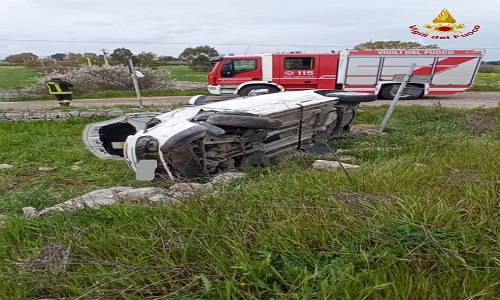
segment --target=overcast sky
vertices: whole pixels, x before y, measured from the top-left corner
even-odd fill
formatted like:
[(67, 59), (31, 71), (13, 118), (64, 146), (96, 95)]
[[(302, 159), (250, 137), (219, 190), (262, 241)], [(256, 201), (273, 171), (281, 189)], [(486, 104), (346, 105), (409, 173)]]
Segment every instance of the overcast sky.
[[(336, 1), (328, 0), (245, 0), (180, 0), (176, 1), (158, 0), (17, 0), (11, 1), (3, 0), (0, 6), (0, 59), (8, 55), (23, 52), (32, 52), (40, 56), (45, 56), (60, 52), (98, 52), (102, 49), (112, 50), (123, 47), (129, 48), (133, 53), (152, 52), (162, 55), (178, 56), (183, 49), (200, 45), (214, 46), (220, 53), (249, 54), (283, 51), (326, 52), (344, 49), (371, 40), (390, 40), (417, 41), (424, 44), (438, 44), (441, 48), (458, 49), (464, 48), (487, 49), (485, 60), (500, 60), (500, 2), (492, 0), (426, 0), (412, 1), (390, 0), (379, 1), (367, 0)], [(425, 31), (422, 25), (431, 23), (444, 7), (448, 9), (457, 22), (465, 25), (463, 33), (469, 32), (477, 24), (481, 28), (471, 36), (447, 40), (435, 40), (411, 34), (408, 26), (415, 25)]]

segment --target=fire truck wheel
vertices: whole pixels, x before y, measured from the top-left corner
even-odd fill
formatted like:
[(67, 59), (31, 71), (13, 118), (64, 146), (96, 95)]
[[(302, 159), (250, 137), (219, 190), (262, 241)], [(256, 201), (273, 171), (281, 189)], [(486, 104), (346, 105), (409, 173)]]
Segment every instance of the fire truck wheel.
[(354, 103), (367, 102), (371, 102), (376, 101), (378, 95), (352, 92), (333, 92), (326, 95), (330, 97), (335, 97), (339, 98), (339, 102), (346, 103)]
[(279, 129), (282, 125), (282, 120), (267, 118), (252, 116), (221, 114), (219, 113), (209, 116), (206, 122), (213, 125), (222, 126), (242, 127), (246, 128), (265, 129)]
[[(408, 91), (401, 94), (400, 99), (407, 100), (413, 100), (419, 98), (423, 95), (424, 91), (423, 88), (420, 87), (416, 85), (408, 84), (406, 88)], [(395, 96), (400, 85), (398, 84), (392, 84), (388, 85), (385, 85), (381, 90), (379, 94), (381, 98), (389, 100), (393, 100)]]
[(242, 88), (238, 93), (239, 96), (241, 97), (248, 96), (248, 95), (252, 90), (263, 89), (268, 89), (269, 91), (269, 93), (276, 93), (281, 91), (276, 87), (268, 85), (250, 85), (252, 86), (247, 86)]

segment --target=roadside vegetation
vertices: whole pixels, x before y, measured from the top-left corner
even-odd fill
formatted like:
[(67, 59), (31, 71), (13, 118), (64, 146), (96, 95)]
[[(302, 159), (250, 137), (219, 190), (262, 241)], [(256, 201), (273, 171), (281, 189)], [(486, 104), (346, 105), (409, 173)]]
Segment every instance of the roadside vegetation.
[[(277, 165), (247, 170), (249, 176), (229, 184), (220, 193), (191, 198), (176, 206), (144, 204), (113, 205), (96, 211), (89, 209), (72, 213), (56, 213), (42, 218), (28, 219), (22, 217), (21, 207), (45, 208), (98, 188), (118, 186), (165, 186), (169, 183), (138, 183), (124, 162), (97, 159), (85, 147), (80, 138), (84, 124), (105, 118), (80, 118), (60, 121), (0, 122), (0, 164), (11, 164), (13, 168), (0, 170), (0, 211), (3, 215), (0, 227), (0, 295), (6, 299), (55, 298), (120, 299), (459, 299), (496, 299), (500, 293), (500, 199), (500, 108), (464, 110), (436, 107), (397, 107), (384, 135), (362, 135), (332, 143), (332, 147), (342, 149), (341, 155), (352, 154), (359, 169), (344, 171), (312, 170), (311, 163), (317, 159), (336, 159), (334, 154), (296, 155), (285, 158)], [(386, 107), (362, 108), (356, 123), (380, 124)], [(56, 250), (44, 261), (37, 260), (47, 245), (65, 245), (68, 252), (65, 260), (58, 260)], [(38, 167), (56, 167), (52, 172), (38, 171)]]
[(181, 81), (196, 82), (205, 83), (207, 79), (206, 80), (208, 71), (191, 70), (188, 66), (182, 65), (172, 65), (168, 66), (162, 67), (163, 68), (170, 71), (173, 77), (177, 80)]
[(470, 91), (492, 92), (496, 92), (500, 91), (500, 73), (478, 73), (473, 87)]
[[(55, 98), (47, 94), (43, 82), (47, 77), (33, 69), (17, 66), (0, 66), (0, 101), (6, 102), (13, 101), (53, 100)], [(102, 88), (98, 91), (87, 91), (84, 87), (91, 83), (80, 85), (76, 85), (80, 90), (75, 92), (74, 99), (124, 98), (136, 97), (135, 91), (128, 86), (131, 82), (127, 76), (123, 74), (122, 83), (127, 82), (121, 86), (127, 86), (126, 90), (121, 90), (114, 88)], [(165, 72), (173, 83), (177, 81), (198, 83), (202, 84), (206, 82), (206, 76), (207, 72), (198, 70), (192, 70), (189, 66), (175, 63), (168, 64), (170, 65), (158, 67), (157, 73)], [(158, 86), (153, 89), (141, 82), (141, 95), (145, 97), (180, 96), (209, 95), (208, 91), (204, 88), (184, 88), (182, 89), (169, 87), (168, 83), (164, 88), (158, 88)], [(500, 73), (495, 73), (478, 73), (473, 88), (468, 91), (500, 92)], [(34, 90), (37, 94), (32, 94)]]
[[(130, 78), (128, 68), (124, 66), (84, 66), (80, 68), (66, 70), (64, 74), (56, 70), (49, 73), (38, 73), (32, 69), (12, 66), (0, 66), (0, 75), (4, 72), (5, 76), (0, 77), (0, 101), (4, 102), (13, 101), (53, 100), (54, 96), (48, 94), (44, 82), (53, 77), (63, 77), (74, 84), (74, 99), (124, 98), (137, 97)], [(185, 87), (179, 81), (201, 82), (194, 79), (200, 77), (201, 71), (190, 71), (187, 66), (174, 65), (169, 67), (151, 68), (138, 68), (146, 77), (138, 79), (142, 97), (169, 96), (177, 96), (208, 95), (208, 91), (204, 88), (195, 88)], [(10, 88), (1, 88), (10, 86), (12, 82), (18, 83)]]
[(40, 74), (36, 70), (20, 66), (0, 66), (0, 90), (20, 89), (28, 87), (34, 78)]

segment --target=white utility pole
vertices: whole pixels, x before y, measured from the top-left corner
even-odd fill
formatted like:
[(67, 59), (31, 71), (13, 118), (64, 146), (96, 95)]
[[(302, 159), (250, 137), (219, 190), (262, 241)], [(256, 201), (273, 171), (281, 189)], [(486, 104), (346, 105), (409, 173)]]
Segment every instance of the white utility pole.
[(102, 49), (104, 60), (104, 64), (107, 66), (109, 66), (109, 62), (108, 61), (106, 49)]
[(382, 122), (379, 127), (378, 132), (382, 133), (386, 125), (389, 120), (396, 105), (399, 100), (400, 97), (409, 80), (412, 73), (416, 66), (416, 63), (412, 63), (403, 80), (387, 112)]
[(127, 58), (127, 64), (129, 68), (131, 78), (133, 82), (136, 93), (139, 103), (140, 110), (144, 108), (142, 101), (142, 97), (141, 96), (137, 78), (139, 76), (136, 74), (143, 74), (135, 70), (133, 63), (131, 58)]

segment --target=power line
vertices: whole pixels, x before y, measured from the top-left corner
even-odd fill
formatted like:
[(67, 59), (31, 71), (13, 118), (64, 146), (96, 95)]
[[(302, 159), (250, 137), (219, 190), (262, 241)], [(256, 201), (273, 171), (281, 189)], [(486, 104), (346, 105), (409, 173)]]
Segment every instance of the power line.
[[(86, 43), (101, 44), (105, 43), (110, 44), (141, 44), (164, 45), (181, 45), (204, 44), (218, 46), (249, 46), (247, 45), (256, 46), (285, 47), (326, 47), (347, 48), (351, 48), (355, 45), (329, 45), (307, 44), (271, 44), (249, 43), (211, 43), (189, 42), (162, 42), (140, 41), (105, 41), (83, 40), (60, 40), (38, 39), (4, 39), (0, 38), (0, 41), (13, 42), (34, 42), (57, 43)], [(491, 50), (499, 50), (500, 47), (479, 47), (469, 47), (472, 48)]]
[[(0, 41), (15, 42), (37, 42), (60, 43), (97, 43), (102, 44), (102, 43), (125, 44), (147, 44), (170, 45), (177, 45), (200, 44), (204, 44), (197, 42), (159, 42), (137, 41), (103, 41), (81, 40), (58, 40), (36, 39), (1, 39), (0, 37)], [(250, 44), (253, 46), (295, 46), (318, 47), (353, 47), (353, 45), (325, 45), (303, 44), (302, 45), (296, 44), (270, 44), (248, 43), (203, 43), (205, 44), (216, 45), (239, 46), (247, 46)]]

